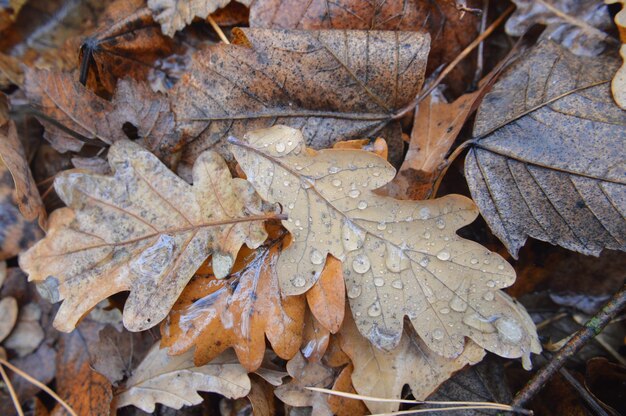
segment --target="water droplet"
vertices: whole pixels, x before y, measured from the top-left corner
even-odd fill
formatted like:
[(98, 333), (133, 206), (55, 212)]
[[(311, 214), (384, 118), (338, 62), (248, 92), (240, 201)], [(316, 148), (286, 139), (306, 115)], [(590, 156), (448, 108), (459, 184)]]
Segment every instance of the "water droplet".
[(301, 276), (296, 276), (296, 277), (292, 279), (292, 283), (294, 286), (299, 288), (304, 287), (304, 286), (306, 282), (305, 278)]
[(300, 220), (295, 220), (295, 225), (297, 226), (301, 226), (301, 224)]
[(425, 267), (427, 267), (429, 265), (430, 259), (427, 257), (423, 257), (423, 258), (419, 260), (419, 262), (420, 266)]
[(293, 209), (295, 207), (294, 203), (289, 203), (288, 206), (289, 209)]
[(388, 269), (392, 271), (397, 273), (407, 269), (410, 267), (410, 260), (403, 252), (400, 248), (388, 242), (386, 244), (386, 254), (385, 263)]
[(332, 166), (328, 168), (328, 172), (332, 174), (338, 173), (341, 169), (340, 168), (335, 166)]
[(381, 277), (375, 277), (373, 281), (375, 286), (380, 287), (384, 286), (385, 282), (385, 280)]
[(378, 171), (376, 171), (371, 174), (375, 177), (379, 177), (381, 173)]
[(425, 231), (423, 234), (423, 236), (425, 239), (429, 239), (431, 237), (431, 233), (429, 231)]
[(276, 151), (280, 153), (284, 152), (286, 149), (286, 147), (284, 143), (280, 143), (280, 142), (275, 145), (275, 147)]
[(399, 280), (394, 280), (391, 284), (393, 288), (399, 289), (403, 289), (403, 283), (402, 281), (398, 279)]
[(491, 262), (487, 259), (484, 259), (483, 262), (483, 263), (487, 265)]
[(360, 296), (361, 292), (361, 286), (357, 285), (354, 285), (350, 287), (347, 294), (349, 298), (354, 299)]
[(357, 206), (357, 208), (361, 210), (366, 209), (368, 205), (366, 201), (360, 201)]
[(345, 251), (350, 252), (359, 249), (363, 244), (366, 235), (365, 231), (350, 221), (346, 221), (342, 228), (342, 241)]
[(369, 316), (374, 317), (380, 316), (382, 312), (380, 304), (378, 301), (376, 301), (368, 308), (368, 312), (367, 310)]
[(158, 282), (160, 277), (166, 270), (172, 259), (175, 246), (176, 246), (175, 239), (168, 234), (162, 234), (153, 245), (144, 250), (138, 258), (132, 261), (131, 266), (131, 270), (136, 274), (144, 278), (151, 278)]
[(369, 259), (366, 255), (362, 254), (358, 254), (354, 259), (352, 263), (352, 266), (355, 272), (362, 274), (366, 273), (370, 268), (371, 264)]
[(445, 250), (440, 251), (436, 256), (439, 260), (446, 261), (450, 259), (450, 254), (447, 250), (443, 249)]
[(445, 222), (442, 218), (438, 218), (435, 222), (437, 228), (440, 229), (444, 229), (445, 227)]
[(334, 179), (332, 182), (332, 185), (336, 187), (337, 187), (341, 186), (342, 182), (342, 181), (338, 179)]
[(457, 312), (463, 312), (467, 309), (468, 305), (465, 301), (458, 296), (454, 296), (452, 300), (451, 300), (449, 304), (451, 309)]
[(291, 182), (286, 180), (286, 181), (283, 182), (283, 185), (287, 187), (291, 185)]
[(492, 333), (496, 331), (489, 319), (484, 318), (478, 314), (474, 313), (475, 314), (466, 315), (463, 319), (463, 323), (481, 332), (486, 333)]
[(308, 189), (312, 187), (312, 184), (307, 180), (302, 180), (300, 185), (302, 189)]
[(476, 258), (472, 258), (470, 261), (470, 263), (474, 265), (479, 263), (479, 260)]
[(298, 165), (299, 166), (297, 166), (294, 168), (298, 171), (300, 171), (304, 168), (303, 167)]
[(321, 252), (318, 252), (320, 251), (313, 249), (310, 256), (311, 263), (318, 265), (323, 263), (322, 262), (324, 261), (324, 257)]
[(493, 292), (489, 291), (483, 295), (483, 299), (487, 301), (491, 301), (493, 300), (495, 296)]
[(442, 329), (438, 328), (433, 331), (432, 335), (435, 340), (439, 340), (443, 339), (444, 335), (444, 333)]
[(496, 285), (495, 281), (491, 280), (487, 281), (486, 285), (491, 288), (494, 288)]
[(348, 191), (348, 196), (352, 198), (356, 198), (359, 197), (361, 192), (359, 190), (355, 189)]
[(377, 229), (381, 231), (382, 231), (386, 229), (387, 228), (387, 224), (383, 222), (379, 223), (378, 222)]
[(441, 309), (440, 308), (440, 313), (446, 315), (444, 314), (448, 314), (450, 313), (450, 309), (445, 307)]
[(523, 332), (521, 327), (517, 321), (511, 318), (503, 317), (496, 320), (495, 325), (498, 332), (499, 336), (503, 341), (508, 343), (513, 344), (517, 343), (521, 341), (523, 337)]
[(504, 264), (500, 264), (497, 266), (498, 270), (504, 270), (505, 267)]
[(426, 207), (424, 207), (420, 209), (420, 218), (424, 220), (428, 219), (430, 216), (430, 210)]

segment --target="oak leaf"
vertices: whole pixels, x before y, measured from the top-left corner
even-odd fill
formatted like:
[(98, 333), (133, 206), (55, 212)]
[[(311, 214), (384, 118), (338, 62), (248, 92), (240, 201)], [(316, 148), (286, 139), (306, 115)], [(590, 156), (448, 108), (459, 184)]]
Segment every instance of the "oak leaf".
[(611, 21), (607, 6), (603, 4), (602, 0), (577, 1), (567, 0), (513, 0), (516, 6), (516, 10), (508, 19), (505, 26), (506, 32), (512, 36), (521, 36), (536, 24), (547, 25), (542, 37), (551, 39), (569, 49), (575, 54), (589, 56), (596, 55), (603, 51), (606, 46), (606, 42), (611, 40), (610, 36), (605, 32), (611, 28)]
[(507, 357), (526, 357), (540, 350), (534, 325), (523, 308), (511, 301), (500, 289), (511, 285), (516, 277), (513, 268), (498, 255), (471, 241), (460, 238), (454, 231), (475, 219), (478, 211), (470, 199), (457, 195), (422, 202), (402, 201), (376, 195), (371, 191), (384, 185), (393, 178), (395, 171), (384, 159), (365, 151), (333, 149), (314, 151), (305, 147), (304, 138), (300, 131), (284, 126), (250, 132), (241, 140), (231, 138), (231, 150), (247, 177), (263, 199), (280, 204), (288, 219), (281, 222), (292, 234), (293, 243), (281, 252), (276, 266), (282, 293), (295, 296), (309, 290), (318, 280), (328, 253), (342, 261), (349, 302), (359, 330), (377, 347), (392, 350), (401, 340), (404, 316), (408, 316), (423, 341), (434, 351), (447, 357), (455, 357), (462, 353), (466, 336), (488, 350)]
[[(230, 0), (195, 0), (185, 1), (163, 0), (148, 0), (148, 6), (152, 12), (155, 20), (161, 24), (161, 29), (163, 33), (169, 36), (173, 36), (175, 32), (180, 30), (192, 22), (195, 17), (203, 19), (217, 10), (226, 6), (232, 1)], [(252, 0), (236, 0), (240, 3), (249, 6)]]
[(85, 142), (98, 145), (110, 144), (118, 140), (126, 139), (125, 126), (128, 122), (136, 128), (138, 138), (144, 141), (145, 145), (156, 154), (161, 157), (169, 154), (178, 143), (178, 136), (174, 130), (174, 120), (168, 100), (164, 95), (152, 92), (147, 85), (130, 79), (123, 79), (118, 82), (112, 101), (105, 100), (78, 82), (72, 74), (67, 72), (26, 69), (24, 91), (39, 120), (46, 129), (44, 136), (60, 152), (70, 151), (79, 152)]
[(232, 347), (235, 351), (240, 362), (248, 371), (255, 371), (260, 367), (266, 350), (265, 335), (268, 338), (276, 354), (284, 359), (290, 359), (297, 351), (301, 344), (305, 306), (304, 296), (284, 297), (280, 295), (275, 265), (283, 245), (280, 241), (271, 246), (259, 248), (254, 256), (244, 269), (231, 275), (228, 279), (220, 280), (211, 275), (196, 275), (189, 283), (174, 306), (168, 320), (162, 330), (163, 336), (162, 345), (168, 347), (171, 354), (179, 354), (189, 350), (195, 346), (194, 361), (198, 365), (209, 362), (226, 349)]
[(615, 16), (614, 21), (619, 31), (622, 44), (620, 48), (620, 54), (623, 62), (622, 65), (613, 78), (611, 88), (613, 96), (617, 104), (624, 110), (626, 110), (626, 31), (626, 0), (605, 0), (605, 4), (621, 4), (621, 9)]
[(327, 257), (325, 266), (317, 282), (306, 294), (307, 302), (312, 313), (318, 322), (331, 333), (336, 333), (339, 329), (343, 320), (345, 308), (345, 286), (343, 276), (341, 263), (333, 257)]
[[(622, 145), (626, 139), (626, 113), (615, 105), (610, 94), (609, 83), (618, 65), (617, 60), (610, 56), (586, 58), (576, 56), (552, 41), (543, 41), (507, 70), (485, 98), (478, 111), (474, 128), (475, 144), (466, 157), (465, 174), (473, 197), (490, 227), (515, 257), (528, 236), (586, 254), (598, 255), (603, 248), (626, 250), (626, 148)], [(510, 94), (521, 88), (524, 94)]]
[[(431, 73), (439, 67), (452, 61), (478, 34), (480, 18), (475, 13), (465, 13), (457, 8), (457, 2), (450, 0), (425, 1), (421, 0), (375, 0), (371, 1), (353, 0), (337, 0), (330, 2), (323, 0), (266, 0), (253, 2), (250, 8), (250, 26), (264, 28), (310, 30), (333, 29), (365, 30), (413, 31), (428, 32), (431, 37), (431, 49), (428, 59), (427, 73)], [(469, 60), (465, 60), (447, 76), (447, 82), (455, 91), (462, 92), (471, 79), (468, 75), (474, 73), (474, 64)], [(467, 7), (474, 8), (481, 7), (481, 2), (470, 0)]]
[(257, 248), (267, 237), (261, 221), (269, 217), (261, 212), (261, 202), (247, 182), (241, 179), (232, 179), (224, 161), (215, 153), (207, 152), (199, 156), (194, 168), (194, 186), (189, 185), (170, 171), (152, 154), (133, 142), (121, 139), (110, 147), (108, 158), (115, 175), (106, 176), (76, 171), (67, 171), (57, 176), (54, 183), (56, 192), (68, 207), (53, 211), (48, 234), (40, 243), (19, 257), (21, 266), (53, 302), (64, 300), (54, 321), (55, 327), (63, 331), (71, 331), (79, 319), (100, 301), (115, 293), (131, 290), (124, 309), (124, 325), (132, 331), (144, 330), (157, 324), (165, 317), (195, 271), (211, 254), (216, 275), (223, 277), (227, 275), (242, 244)]
[(196, 392), (201, 391), (218, 393), (228, 398), (235, 398), (244, 397), (249, 391), (251, 386), (249, 377), (245, 369), (241, 366), (232, 350), (228, 350), (203, 366), (195, 366), (193, 362), (193, 352), (175, 356), (168, 355), (167, 349), (160, 349), (157, 342), (148, 353), (121, 390), (116, 393), (117, 403), (117, 408), (133, 405), (148, 413), (154, 412), (156, 403), (160, 403), (175, 409), (179, 409), (183, 406), (201, 403), (204, 399)]
[(429, 35), (411, 32), (354, 31), (289, 31), (246, 28), (233, 30), (235, 37), (231, 45), (217, 44), (195, 53), (189, 72), (176, 84), (170, 95), (178, 127), (188, 143), (181, 159), (190, 165), (201, 151), (212, 148), (227, 156), (228, 152), (223, 148), (228, 135), (241, 136), (251, 130), (283, 124), (302, 129), (308, 145), (317, 148), (330, 147), (334, 142), (354, 138), (377, 137), (384, 128), (396, 133), (384, 137), (399, 157), (402, 149), (398, 122), (392, 119), (395, 112), (413, 100), (422, 85), (429, 45)]
[[(335, 416), (355, 416), (367, 414), (367, 408), (363, 401), (346, 398), (335, 395), (329, 395), (327, 399), (330, 408)], [(350, 363), (341, 370), (332, 387), (333, 391), (343, 392), (353, 394), (357, 394), (352, 383), (352, 375), (354, 371), (354, 366)]]
[[(353, 386), (358, 393), (365, 396), (393, 399), (400, 399), (404, 385), (408, 384), (411, 388), (414, 397), (418, 400), (423, 400), (454, 373), (468, 364), (472, 365), (480, 362), (485, 354), (484, 350), (470, 340), (466, 343), (461, 354), (455, 358), (442, 357), (433, 351), (420, 339), (411, 335), (409, 331), (405, 331), (397, 347), (390, 351), (383, 351), (371, 347), (370, 342), (361, 335), (352, 319), (347, 318), (339, 334), (339, 338), (341, 347), (351, 359), (354, 369), (351, 377)], [(372, 413), (388, 413), (399, 410), (399, 403), (386, 402), (363, 401)]]
[(2, 342), (11, 332), (14, 328), (18, 318), (18, 304), (15, 298), (8, 296), (0, 299), (0, 316), (2, 317), (0, 320), (0, 342)]

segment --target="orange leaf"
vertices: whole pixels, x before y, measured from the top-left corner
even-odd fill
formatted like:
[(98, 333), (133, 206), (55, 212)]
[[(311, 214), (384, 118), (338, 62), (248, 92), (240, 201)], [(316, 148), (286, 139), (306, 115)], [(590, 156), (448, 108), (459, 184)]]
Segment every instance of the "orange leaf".
[(345, 286), (343, 278), (342, 263), (332, 256), (328, 256), (325, 267), (322, 272), (318, 281), (306, 294), (307, 301), (312, 313), (322, 326), (332, 333), (336, 333), (339, 329), (343, 320), (345, 309)]

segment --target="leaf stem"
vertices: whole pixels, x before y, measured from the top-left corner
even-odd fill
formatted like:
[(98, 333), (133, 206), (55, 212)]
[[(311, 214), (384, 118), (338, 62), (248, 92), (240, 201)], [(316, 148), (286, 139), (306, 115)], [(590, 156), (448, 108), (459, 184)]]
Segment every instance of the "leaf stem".
[(208, 17), (207, 15), (207, 20), (212, 27), (220, 38), (222, 42), (226, 44), (230, 44), (229, 40), (227, 38), (222, 30), (212, 17), (209, 15)]

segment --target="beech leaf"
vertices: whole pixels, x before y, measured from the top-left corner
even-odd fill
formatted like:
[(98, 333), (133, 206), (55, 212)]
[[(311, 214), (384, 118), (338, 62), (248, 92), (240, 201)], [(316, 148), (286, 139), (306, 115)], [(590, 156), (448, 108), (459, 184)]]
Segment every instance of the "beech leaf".
[(305, 307), (304, 296), (284, 297), (280, 294), (275, 265), (283, 243), (279, 242), (270, 247), (263, 247), (257, 250), (256, 255), (244, 269), (231, 275), (228, 279), (218, 280), (213, 276), (196, 275), (189, 283), (176, 303), (163, 330), (163, 345), (169, 348), (171, 354), (179, 354), (195, 347), (194, 360), (197, 365), (207, 363), (229, 347), (234, 348), (240, 362), (249, 371), (255, 371), (260, 367), (266, 350), (266, 335), (277, 355), (285, 359), (290, 359), (297, 352), (301, 342)]
[(245, 369), (241, 366), (232, 350), (228, 350), (209, 363), (202, 366), (195, 366), (193, 362), (193, 351), (177, 356), (169, 356), (166, 349), (160, 349), (157, 342), (134, 372), (121, 391), (116, 394), (118, 408), (133, 405), (148, 413), (153, 413), (158, 402), (175, 409), (201, 403), (204, 399), (196, 392), (200, 391), (218, 393), (228, 398), (237, 398), (246, 396), (250, 390), (250, 379)]
[(207, 152), (199, 156), (194, 169), (194, 186), (189, 185), (169, 170), (152, 154), (133, 142), (121, 140), (111, 146), (107, 157), (115, 175), (108, 176), (76, 171), (67, 171), (57, 176), (54, 183), (56, 192), (68, 207), (53, 211), (48, 236), (20, 257), (21, 267), (52, 302), (63, 301), (53, 324), (61, 331), (71, 331), (81, 317), (100, 301), (115, 293), (130, 290), (130, 295), (124, 307), (124, 324), (129, 330), (136, 331), (147, 329), (157, 324), (165, 317), (195, 271), (212, 254), (215, 273), (221, 278), (227, 275), (242, 244), (257, 248), (267, 237), (261, 221), (269, 217), (261, 212), (261, 202), (245, 180), (232, 178), (224, 161), (216, 153)]
[[(478, 111), (474, 128), (475, 144), (466, 157), (465, 174), (473, 197), (490, 227), (515, 258), (529, 236), (586, 254), (598, 255), (603, 248), (626, 250), (626, 149), (626, 113), (614, 104), (609, 83), (619, 63), (614, 57), (605, 55), (593, 58), (578, 57), (552, 41), (543, 41), (507, 70), (485, 98)], [(524, 94), (510, 94), (520, 88)]]
[[(180, 30), (192, 22), (195, 17), (203, 19), (210, 15), (218, 9), (227, 6), (232, 0), (190, 0), (186, 1), (170, 0), (148, 0), (148, 6), (152, 12), (155, 20), (161, 24), (161, 29), (163, 33), (169, 36), (173, 36), (175, 32)], [(252, 0), (236, 0), (240, 3), (249, 6)]]
[[(383, 135), (399, 158), (402, 150), (399, 123), (391, 118), (395, 113), (414, 99), (422, 85), (429, 47), (429, 35), (411, 32), (357, 31), (290, 31), (245, 28), (234, 30), (235, 37), (231, 45), (220, 44), (211, 46), (196, 53), (189, 71), (171, 91), (171, 101), (179, 129), (187, 142), (192, 142), (184, 148), (183, 161), (190, 164), (201, 151), (214, 148), (227, 157), (229, 152), (222, 150), (228, 135), (241, 136), (251, 130), (283, 124), (302, 129), (308, 145), (317, 148), (330, 147), (335, 141)], [(380, 133), (386, 127), (388, 135)]]
[(506, 357), (527, 357), (540, 349), (534, 325), (523, 308), (510, 300), (500, 289), (511, 285), (515, 279), (514, 269), (499, 256), (476, 243), (458, 237), (456, 230), (474, 220), (478, 212), (472, 201), (457, 194), (429, 201), (401, 201), (377, 195), (371, 191), (387, 184), (396, 172), (385, 160), (367, 151), (342, 149), (314, 150), (306, 148), (302, 133), (285, 125), (248, 133), (242, 141), (231, 137), (231, 150), (257, 192), (267, 201), (280, 203), (288, 219), (281, 222), (292, 234), (293, 242), (280, 255), (276, 265), (281, 291), (287, 295), (298, 295), (310, 289), (320, 276), (327, 253), (342, 261), (350, 307), (360, 332), (378, 347), (391, 350), (401, 341), (404, 317), (408, 316), (419, 335), (432, 350), (447, 357), (456, 357), (462, 353), (466, 336), (490, 351)]
[[(341, 348), (350, 358), (354, 367), (351, 379), (355, 389), (360, 395), (379, 397), (390, 399), (400, 399), (404, 385), (408, 384), (411, 388), (414, 397), (418, 400), (423, 400), (454, 373), (468, 364), (472, 365), (480, 362), (485, 354), (484, 350), (471, 341), (467, 342), (461, 354), (455, 358), (449, 358), (443, 357), (434, 352), (420, 339), (405, 332), (396, 348), (390, 351), (383, 351), (371, 347), (370, 342), (361, 335), (352, 319), (348, 318), (342, 327), (339, 336)], [(400, 403), (363, 401), (373, 414), (394, 412), (398, 410)]]

